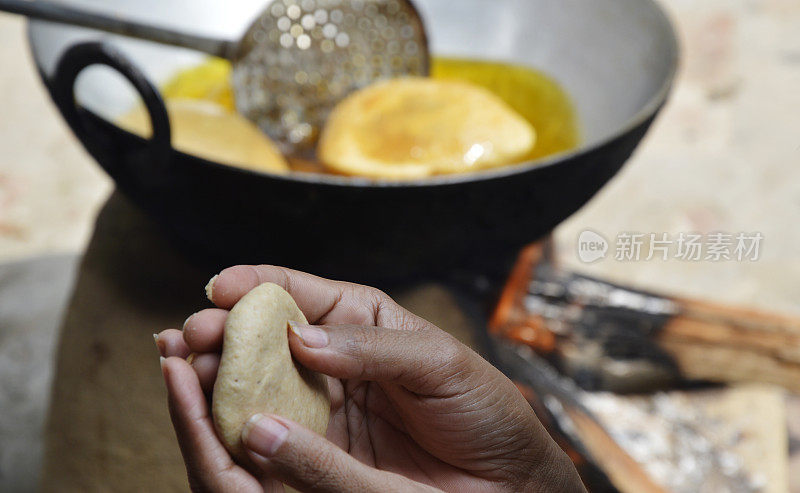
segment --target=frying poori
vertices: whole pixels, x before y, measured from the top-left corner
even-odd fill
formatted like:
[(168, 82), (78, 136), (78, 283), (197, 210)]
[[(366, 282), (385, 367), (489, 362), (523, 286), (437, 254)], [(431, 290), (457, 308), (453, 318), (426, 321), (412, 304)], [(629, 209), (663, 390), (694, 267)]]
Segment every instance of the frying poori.
[(410, 77), (376, 83), (352, 94), (336, 106), (327, 123), (319, 142), (318, 157), (324, 165), (340, 173), (378, 178), (418, 178), (440, 174), (458, 173), (500, 166), (515, 162), (531, 151), (535, 144), (536, 134), (532, 126), (499, 98), (486, 89), (466, 82)]
[[(174, 136), (173, 145), (179, 150), (224, 164), (275, 173), (322, 173), (397, 181), (447, 174), (461, 174), (532, 161), (577, 147), (579, 140), (578, 122), (569, 97), (555, 80), (532, 68), (501, 62), (438, 57), (432, 59), (430, 78), (389, 79), (373, 84), (348, 96), (335, 107), (322, 133), (315, 153), (281, 156), (279, 143), (273, 142), (246, 119), (236, 113), (234, 97), (230, 84), (231, 66), (226, 60), (210, 58), (204, 63), (180, 71), (162, 86), (161, 91), (166, 101)], [(121, 120), (121, 125), (143, 135), (149, 122), (143, 108), (137, 108)]]
[[(212, 161), (231, 164), (242, 168), (273, 173), (286, 173), (290, 171), (286, 160), (271, 140), (246, 118), (215, 103), (198, 99), (166, 99), (166, 105), (172, 131), (172, 145), (178, 150), (198, 156)], [(150, 123), (149, 116), (144, 106), (139, 105), (126, 115), (118, 122), (122, 127), (139, 135), (145, 135), (150, 132)]]

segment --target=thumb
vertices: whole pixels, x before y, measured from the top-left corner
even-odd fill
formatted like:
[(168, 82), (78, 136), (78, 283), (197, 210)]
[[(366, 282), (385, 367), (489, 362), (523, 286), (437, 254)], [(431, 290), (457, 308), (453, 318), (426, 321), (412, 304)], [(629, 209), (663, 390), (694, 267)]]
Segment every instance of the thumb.
[(242, 441), (252, 462), (271, 478), (304, 492), (329, 492), (354, 491), (372, 492), (413, 491), (439, 491), (422, 484), (414, 482), (402, 476), (372, 468), (360, 462), (321, 436), (289, 420), (278, 416), (257, 414), (250, 419), (243, 430)]
[(289, 343), (292, 355), (306, 368), (337, 378), (396, 383), (417, 394), (429, 396), (447, 397), (473, 390), (480, 382), (471, 379), (470, 375), (485, 376), (495, 369), (473, 351), (442, 330), (434, 327), (417, 330), (408, 330), (352, 325), (312, 325), (290, 322)]

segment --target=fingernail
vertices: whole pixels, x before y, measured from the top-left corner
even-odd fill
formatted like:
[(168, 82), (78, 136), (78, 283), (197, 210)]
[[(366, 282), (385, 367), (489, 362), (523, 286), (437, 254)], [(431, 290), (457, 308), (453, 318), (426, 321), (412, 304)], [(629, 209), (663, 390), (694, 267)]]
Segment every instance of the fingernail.
[(157, 348), (160, 354), (163, 354), (163, 350), (161, 341), (158, 334), (153, 334), (154, 341)]
[(289, 431), (284, 425), (273, 419), (260, 414), (256, 414), (246, 423), (242, 433), (242, 441), (245, 446), (251, 450), (264, 457), (269, 457), (275, 454), (280, 447), (285, 441)]
[(304, 345), (310, 348), (323, 348), (327, 346), (329, 342), (328, 334), (322, 329), (297, 322), (289, 321), (290, 329), (300, 338)]
[(160, 366), (162, 370), (162, 372), (164, 371), (166, 358), (162, 356), (161, 355), (159, 362), (160, 360)]
[(213, 287), (215, 282), (219, 276), (218, 274), (211, 278), (205, 287), (205, 292), (208, 299), (210, 301), (213, 303)]

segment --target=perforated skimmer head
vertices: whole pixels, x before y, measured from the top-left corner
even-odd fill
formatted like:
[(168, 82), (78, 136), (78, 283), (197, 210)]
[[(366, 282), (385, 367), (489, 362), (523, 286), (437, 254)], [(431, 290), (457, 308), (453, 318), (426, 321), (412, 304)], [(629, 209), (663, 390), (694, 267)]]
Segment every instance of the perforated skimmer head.
[(288, 153), (302, 154), (312, 150), (322, 127), (334, 105), (351, 92), (380, 79), (409, 75), (426, 75), (430, 66), (425, 29), (416, 10), (408, 0), (274, 0), (253, 23), (243, 37), (234, 56), (233, 83), (238, 111), (256, 124)]
[(238, 111), (254, 122), (280, 145), (283, 151), (292, 154), (305, 154), (312, 150), (321, 128), (334, 105), (351, 92), (380, 79), (409, 75), (428, 75), (429, 59), (426, 34), (420, 16), (409, 0), (275, 0), (265, 8), (250, 26), (241, 40), (229, 40), (188, 33), (112, 15), (106, 15), (43, 0), (0, 0), (0, 10), (55, 22), (77, 25), (166, 44), (194, 49), (233, 61), (233, 83)]

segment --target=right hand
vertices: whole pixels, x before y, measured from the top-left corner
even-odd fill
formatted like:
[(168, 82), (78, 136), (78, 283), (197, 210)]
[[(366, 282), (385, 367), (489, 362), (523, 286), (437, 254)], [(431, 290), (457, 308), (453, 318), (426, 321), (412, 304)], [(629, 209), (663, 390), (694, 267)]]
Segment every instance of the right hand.
[[(382, 491), (436, 488), (451, 491), (583, 491), (582, 483), (568, 458), (549, 437), (525, 399), (511, 381), (480, 356), (437, 327), (403, 309), (383, 292), (363, 286), (327, 280), (274, 266), (241, 266), (223, 270), (213, 285), (212, 300), (220, 308), (204, 310), (189, 317), (183, 331), (167, 330), (158, 335), (159, 349), (167, 359), (163, 363), (172, 417), (193, 489), (209, 491), (259, 491), (280, 487), (278, 481), (304, 491)], [(242, 440), (259, 470), (249, 472), (235, 464), (216, 436), (207, 403), (215, 380), (227, 312), (245, 293), (265, 282), (277, 283), (291, 294), (312, 325), (299, 326), (289, 333), (289, 344), (294, 358), (302, 365), (329, 376), (331, 415), (326, 439), (280, 416), (256, 416), (247, 426)], [(192, 365), (181, 359), (196, 352)]]

